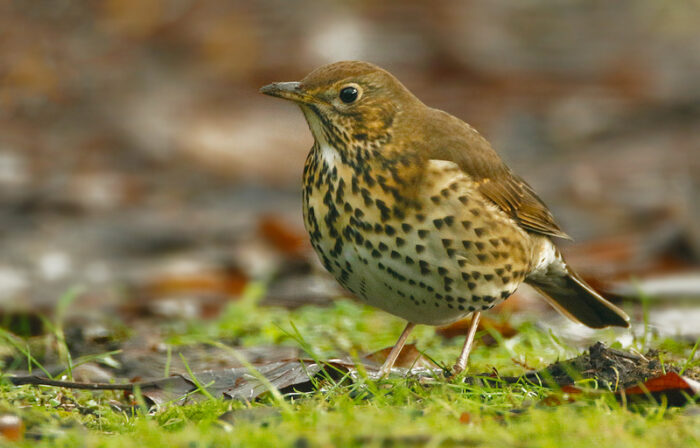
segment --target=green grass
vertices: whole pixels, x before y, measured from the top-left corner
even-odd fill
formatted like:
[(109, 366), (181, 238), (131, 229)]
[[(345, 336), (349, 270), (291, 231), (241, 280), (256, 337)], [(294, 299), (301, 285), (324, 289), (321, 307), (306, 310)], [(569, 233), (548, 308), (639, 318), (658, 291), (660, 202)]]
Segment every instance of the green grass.
[[(686, 408), (670, 408), (661, 403), (622, 405), (609, 393), (571, 400), (551, 389), (521, 384), (488, 387), (437, 381), (426, 386), (414, 379), (393, 378), (379, 382), (366, 379), (337, 385), (321, 382), (322, 390), (282, 401), (273, 393), (252, 404), (209, 398), (198, 404), (148, 409), (142, 400), (128, 400), (122, 392), (85, 392), (46, 387), (0, 385), (0, 413), (19, 414), (27, 427), (27, 437), (17, 446), (88, 446), (111, 447), (136, 446), (206, 447), (233, 446), (475, 446), (570, 447), (613, 446), (617, 447), (700, 446), (700, 419)], [(257, 307), (251, 298), (233, 304), (218, 321), (173, 323), (165, 327), (165, 341), (172, 346), (172, 360), (178, 358), (178, 346), (197, 342), (224, 341), (244, 346), (283, 344), (305, 348), (321, 359), (348, 353), (361, 354), (392, 345), (404, 323), (382, 312), (344, 300), (329, 308), (306, 307), (293, 311)], [(489, 372), (495, 368), (502, 375), (522, 374), (525, 369), (512, 359), (537, 369), (554, 361), (575, 356), (579, 351), (530, 323), (519, 325), (519, 335), (489, 348), (477, 343), (470, 365), (471, 372)], [(419, 326), (410, 339), (435, 360), (449, 366), (458, 353), (462, 340), (443, 340), (431, 327)], [(664, 365), (696, 370), (692, 343), (661, 339), (651, 344), (664, 351)], [(2, 353), (13, 352), (20, 358), (28, 352), (16, 339), (0, 338)], [(610, 339), (612, 333), (602, 330), (600, 337)], [(227, 412), (235, 419), (218, 417)]]

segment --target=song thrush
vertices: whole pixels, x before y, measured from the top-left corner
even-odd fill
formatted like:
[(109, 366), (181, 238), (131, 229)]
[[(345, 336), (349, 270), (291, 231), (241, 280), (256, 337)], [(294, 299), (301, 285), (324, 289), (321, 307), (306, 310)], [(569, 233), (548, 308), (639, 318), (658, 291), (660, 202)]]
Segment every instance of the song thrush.
[(552, 241), (552, 237), (567, 238), (533, 189), (506, 166), (488, 142), (470, 125), (442, 111), (426, 106), (389, 72), (367, 62), (337, 62), (316, 69), (299, 82), (277, 82), (261, 88), (262, 93), (296, 102), (302, 109), (315, 141), (305, 163), (303, 178), (303, 216), (313, 246), (323, 264), (343, 286), (369, 304), (409, 321), (380, 372), (388, 374), (414, 324), (443, 325), (473, 314), (471, 328), (452, 374), (465, 369), (480, 313), (507, 299), (523, 281), (538, 289), (551, 305), (567, 316), (590, 327), (629, 326), (628, 316), (597, 293), (569, 268)]

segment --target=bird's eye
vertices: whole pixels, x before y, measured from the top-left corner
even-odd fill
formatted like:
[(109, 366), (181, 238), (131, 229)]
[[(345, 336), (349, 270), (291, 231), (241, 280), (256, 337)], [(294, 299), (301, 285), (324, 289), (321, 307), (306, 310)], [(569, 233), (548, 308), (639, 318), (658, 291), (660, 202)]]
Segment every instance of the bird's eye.
[(340, 90), (339, 97), (344, 103), (348, 104), (354, 102), (357, 98), (359, 93), (357, 88), (350, 86), (344, 88)]

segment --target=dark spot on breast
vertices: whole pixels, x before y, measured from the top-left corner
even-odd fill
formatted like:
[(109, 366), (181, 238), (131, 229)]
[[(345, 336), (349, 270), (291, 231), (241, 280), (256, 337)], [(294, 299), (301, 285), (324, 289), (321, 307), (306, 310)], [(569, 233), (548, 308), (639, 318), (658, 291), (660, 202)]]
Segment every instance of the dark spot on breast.
[(419, 260), (419, 265), (421, 270), (421, 274), (424, 275), (425, 275), (431, 272), (428, 266), (430, 265), (425, 261), (423, 260)]
[(440, 197), (438, 196), (431, 196), (430, 199), (434, 204), (438, 205), (440, 202)]
[(378, 200), (375, 201), (376, 206), (379, 208), (381, 215), (380, 219), (381, 217), (382, 222), (384, 222), (390, 219), (390, 211), (389, 207), (387, 207), (384, 201), (378, 199)]
[(477, 237), (481, 237), (485, 232), (485, 229), (483, 228), (474, 228), (474, 231), (477, 236)]
[(396, 259), (401, 258), (401, 256), (398, 251), (392, 250), (391, 254), (390, 255), (392, 259)]
[(468, 203), (468, 199), (467, 196), (461, 196), (458, 198), (460, 202), (464, 205), (466, 205)]
[(411, 225), (406, 223), (402, 223), (401, 226), (403, 231), (407, 233), (411, 231), (412, 230), (412, 226)]
[(433, 222), (434, 226), (438, 229), (442, 228), (443, 224), (444, 224), (443, 220), (438, 218), (439, 219), (434, 219)]
[(401, 208), (397, 205), (396, 205), (392, 207), (392, 210), (394, 215), (397, 219), (401, 220), (405, 219), (405, 214)]
[(416, 252), (419, 253), (419, 254), (424, 252), (425, 250), (425, 246), (420, 244), (415, 246)]
[(401, 247), (404, 246), (406, 241), (402, 238), (400, 237), (396, 237), (396, 240), (395, 240), (397, 247)]
[(419, 238), (424, 239), (429, 233), (429, 231), (428, 230), (420, 229), (422, 230), (418, 230), (418, 234)]
[(463, 240), (462, 243), (465, 249), (469, 249), (472, 245), (472, 243), (471, 241)]
[(362, 236), (360, 232), (355, 232), (355, 241), (357, 245), (362, 245), (364, 241), (364, 237)]

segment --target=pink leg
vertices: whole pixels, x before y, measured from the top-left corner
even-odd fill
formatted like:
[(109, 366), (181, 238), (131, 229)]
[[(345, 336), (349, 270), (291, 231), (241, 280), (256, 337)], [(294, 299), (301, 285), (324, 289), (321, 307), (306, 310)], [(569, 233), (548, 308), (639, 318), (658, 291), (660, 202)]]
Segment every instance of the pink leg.
[(473, 345), (473, 342), (480, 318), (481, 313), (476, 311), (473, 315), (468, 334), (460, 355), (452, 370), (451, 377), (453, 377), (459, 374), (465, 370), (467, 365), (469, 356)]
[(385, 362), (379, 371), (379, 378), (383, 378), (387, 376), (390, 372), (404, 345), (411, 331), (412, 331), (416, 324), (409, 321), (400, 336), (398, 340), (390, 352)]

